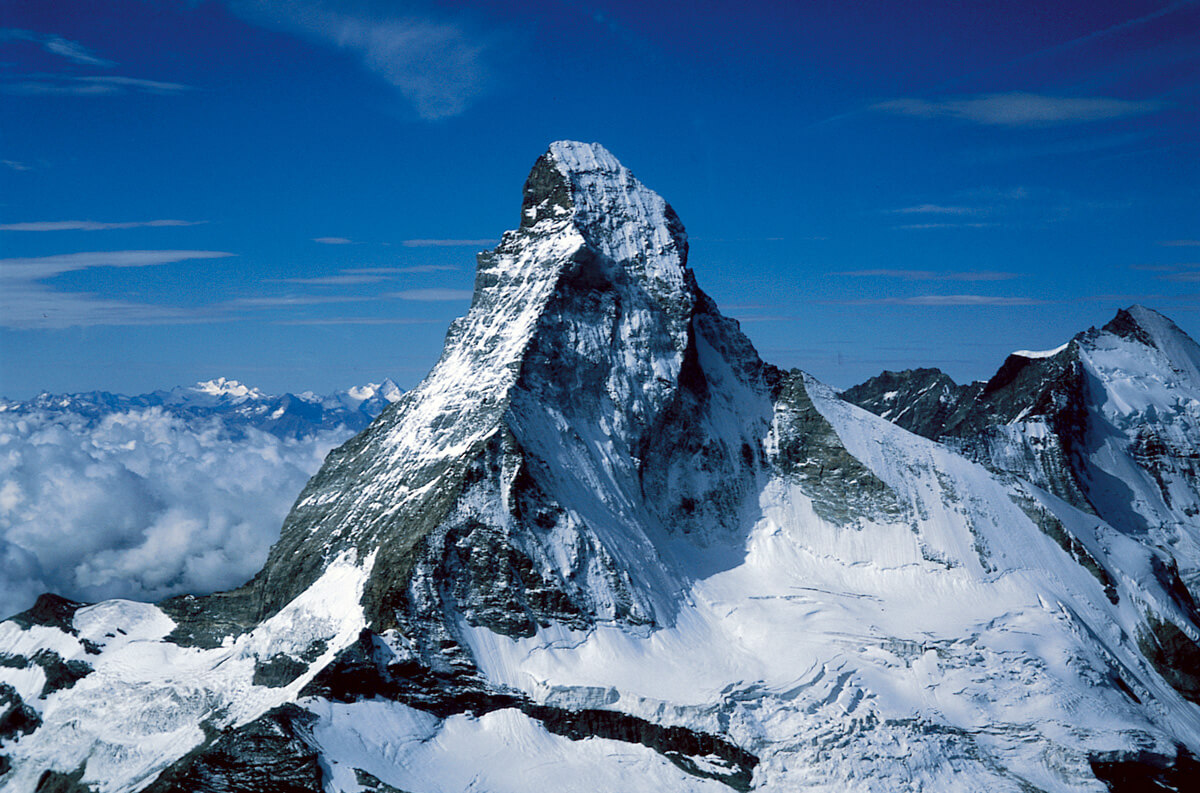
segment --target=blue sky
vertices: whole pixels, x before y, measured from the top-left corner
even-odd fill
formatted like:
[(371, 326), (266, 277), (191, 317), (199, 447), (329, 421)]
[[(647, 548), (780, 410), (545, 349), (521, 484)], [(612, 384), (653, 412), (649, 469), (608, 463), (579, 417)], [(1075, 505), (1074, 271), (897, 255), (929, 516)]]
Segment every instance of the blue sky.
[(1011, 349), (1052, 347), (1135, 301), (1162, 310), (1196, 337), (1200, 328), (1200, 2), (653, 3), (535, 2), (442, 3), (129, 0), (0, 0), (0, 395), (101, 389), (135, 393), (226, 375), (272, 391), (331, 390), (388, 376), (410, 388), (432, 367), (449, 321), (467, 309), (475, 253), (518, 222), (521, 184), (533, 162), (554, 138), (599, 141), (676, 207), (691, 235), (692, 265), (702, 286), (745, 328), (765, 358), (845, 387), (887, 368), (938, 365), (960, 381), (989, 376)]

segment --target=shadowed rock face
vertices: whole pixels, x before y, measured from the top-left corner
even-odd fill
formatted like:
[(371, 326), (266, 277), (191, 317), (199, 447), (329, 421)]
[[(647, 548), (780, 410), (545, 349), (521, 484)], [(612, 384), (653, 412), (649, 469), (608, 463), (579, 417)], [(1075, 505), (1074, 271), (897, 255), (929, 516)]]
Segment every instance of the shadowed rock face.
[(229, 790), (244, 793), (320, 793), (326, 789), (318, 751), (313, 745), (307, 729), (314, 719), (305, 711), (295, 706), (283, 706), (243, 727), (226, 733), (202, 749), (189, 754), (165, 770), (143, 793), (224, 793)]
[(981, 383), (958, 385), (946, 374), (935, 368), (920, 368), (897, 372), (887, 371), (845, 391), (843, 398), (919, 435), (935, 439), (945, 433), (946, 428), (956, 426), (961, 423), (963, 416), (983, 388)]
[[(946, 443), (997, 472), (1025, 477), (1078, 507), (1091, 509), (1073, 464), (1085, 440), (1084, 373), (1070, 345), (1057, 354), (1039, 359), (1010, 354), (996, 374), (986, 382), (958, 385), (938, 369), (916, 369), (898, 373), (887, 372), (843, 392), (843, 398), (917, 434)], [(1048, 426), (1051, 433), (1035, 440), (1004, 430), (1008, 424), (1039, 421)]]

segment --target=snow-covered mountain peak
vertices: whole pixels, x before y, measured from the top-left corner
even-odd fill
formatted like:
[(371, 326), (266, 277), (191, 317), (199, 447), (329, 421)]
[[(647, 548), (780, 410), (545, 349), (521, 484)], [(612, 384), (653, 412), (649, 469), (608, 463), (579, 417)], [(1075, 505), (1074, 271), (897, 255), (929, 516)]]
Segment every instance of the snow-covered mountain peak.
[(1159, 368), (1164, 366), (1194, 386), (1200, 389), (1200, 346), (1168, 318), (1158, 312), (1140, 305), (1135, 305), (1127, 309), (1119, 310), (1114, 318), (1099, 331), (1091, 331), (1084, 335), (1085, 343), (1090, 349), (1117, 352), (1124, 350), (1132, 356), (1125, 365), (1132, 372), (1143, 370), (1152, 358)]
[(401, 389), (389, 377), (380, 383), (368, 383), (361, 386), (353, 386), (344, 392), (347, 401), (356, 405), (374, 399), (378, 399), (388, 403), (397, 401), (402, 395)]
[(691, 277), (687, 267), (687, 235), (675, 211), (658, 194), (646, 187), (602, 145), (559, 140), (537, 161), (525, 185), (521, 229), (535, 229), (544, 233), (556, 230), (580, 235), (589, 249), (620, 265), (666, 308), (681, 316), (691, 311)]
[(224, 377), (219, 377), (214, 379), (197, 383), (191, 390), (213, 397), (223, 397), (258, 400), (266, 398), (265, 394), (257, 388), (248, 386), (236, 380), (228, 379)]
[[(252, 591), (258, 613), (269, 614), (293, 598), (341, 549), (382, 550), (365, 597), (374, 628), (385, 629), (422, 611), (424, 620), (458, 608), (505, 633), (570, 613), (576, 622), (599, 617), (645, 622), (674, 608), (652, 606), (650, 600), (670, 601), (681, 584), (658, 555), (670, 531), (688, 535), (701, 546), (741, 528), (729, 513), (750, 493), (759, 463), (753, 451), (770, 420), (770, 402), (761, 361), (741, 332), (699, 291), (686, 267), (686, 234), (671, 208), (598, 145), (559, 143), (537, 160), (525, 185), (523, 223), (491, 251), (479, 255), (473, 305), (451, 326), (441, 358), (427, 377), (359, 438), (334, 453), (300, 498)], [(498, 499), (511, 511), (524, 498), (556, 504), (542, 518), (579, 549), (564, 557), (525, 534), (525, 520), (489, 513), (469, 519), (503, 531), (473, 534), (470, 544), (491, 559), (516, 553), (536, 566), (555, 595), (546, 604), (511, 610), (494, 608), (484, 589), (484, 571), (469, 568), (436, 573), (461, 579), (462, 592), (429, 592), (427, 604), (405, 589), (414, 569), (438, 571), (458, 521)], [(699, 453), (703, 442), (711, 459), (702, 477), (672, 469)], [(596, 525), (579, 525), (573, 515), (604, 512)], [(709, 382), (724, 385), (710, 395)]]

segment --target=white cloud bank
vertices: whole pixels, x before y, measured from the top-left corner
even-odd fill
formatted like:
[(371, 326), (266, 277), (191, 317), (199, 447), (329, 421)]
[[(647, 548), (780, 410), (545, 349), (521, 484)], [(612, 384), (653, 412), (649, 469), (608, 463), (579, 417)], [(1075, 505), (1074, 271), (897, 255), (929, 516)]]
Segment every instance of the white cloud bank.
[(93, 424), (76, 414), (0, 412), (0, 616), (28, 608), (39, 593), (50, 591), (85, 601), (117, 597), (154, 600), (180, 593), (203, 593), (234, 587), (249, 579), (261, 566), (291, 504), (329, 450), (350, 436), (346, 430), (325, 431), (305, 440), (284, 440), (250, 428), (234, 440), (217, 419), (187, 422), (155, 408), (111, 415)]

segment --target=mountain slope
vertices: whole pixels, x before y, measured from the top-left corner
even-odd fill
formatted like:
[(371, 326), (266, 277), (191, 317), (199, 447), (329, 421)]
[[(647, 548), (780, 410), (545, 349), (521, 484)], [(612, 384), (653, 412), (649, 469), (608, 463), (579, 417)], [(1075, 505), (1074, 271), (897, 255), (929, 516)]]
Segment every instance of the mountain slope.
[(897, 392), (896, 380), (930, 380), (929, 375), (887, 373), (844, 392), (842, 397), (921, 435), (944, 442), (999, 473), (1023, 478), (1047, 489), (1153, 547), (1167, 548), (1193, 598), (1200, 593), (1200, 347), (1167, 318), (1140, 305), (1121, 311), (1105, 326), (1082, 332), (1060, 348), (1044, 352), (1023, 351), (1011, 354), (987, 383), (958, 387), (938, 371), (942, 392), (952, 394), (951, 407), (929, 418), (910, 402), (899, 412), (882, 397)]
[(1100, 791), (1108, 779), (1186, 779), (1200, 745), (1200, 709), (1186, 698), (1180, 655), (1197, 634), (1195, 615), (1170, 576), (1170, 557), (1041, 481), (994, 473), (965, 456), (855, 407), (813, 378), (765, 365), (742, 333), (694, 283), (683, 226), (670, 207), (597, 144), (558, 142), (536, 162), (525, 187), (521, 224), (479, 261), (472, 307), (449, 331), (443, 355), (427, 378), (329, 458), (298, 499), (262, 572), (236, 591), (151, 605), (118, 600), (88, 606), (45, 597), (34, 610), (2, 623), (5, 789), (180, 790), (493, 791), (562, 790)]

